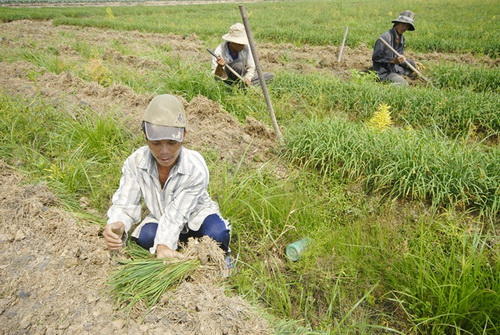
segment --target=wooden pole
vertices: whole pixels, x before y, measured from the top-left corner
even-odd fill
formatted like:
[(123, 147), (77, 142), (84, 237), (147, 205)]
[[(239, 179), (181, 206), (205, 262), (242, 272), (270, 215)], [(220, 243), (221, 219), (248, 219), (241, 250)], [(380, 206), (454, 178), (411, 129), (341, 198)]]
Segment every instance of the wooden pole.
[(348, 32), (348, 27), (346, 27), (346, 28), (343, 39), (341, 47), (338, 58), (338, 62), (340, 63), (341, 61), (343, 50), (345, 43)]
[[(426, 81), (432, 84), (431, 81), (422, 74), (410, 63), (405, 59), (405, 63), (416, 73), (422, 78)], [(397, 52), (388, 42), (381, 37), (379, 37), (379, 40), (387, 47), (398, 57), (403, 56)]]
[(244, 5), (239, 5), (240, 11), (244, 24), (247, 36), (252, 54), (258, 74), (260, 83), (264, 94), (269, 113), (273, 126), (274, 130), (279, 141), (282, 142), (283, 138), (278, 126), (273, 108), (271, 102), (264, 77), (260, 66), (255, 44), (254, 41), (252, 32), (249, 25), (247, 13)]

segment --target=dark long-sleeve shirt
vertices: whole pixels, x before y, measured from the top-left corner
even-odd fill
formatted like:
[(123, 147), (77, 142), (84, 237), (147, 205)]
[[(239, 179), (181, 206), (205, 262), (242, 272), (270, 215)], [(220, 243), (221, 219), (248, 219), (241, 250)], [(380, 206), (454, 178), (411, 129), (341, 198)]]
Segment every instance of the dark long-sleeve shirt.
[[(386, 80), (391, 73), (395, 73), (401, 75), (410, 75), (413, 71), (405, 64), (400, 64), (388, 63), (398, 56), (388, 48), (378, 39), (375, 43), (373, 54), (372, 53), (373, 68), (378, 74), (379, 78), (382, 80)], [(404, 35), (400, 35), (400, 43), (396, 45), (396, 38), (397, 34), (394, 27), (384, 33), (381, 37), (391, 45), (399, 54), (404, 55), (405, 39)], [(414, 62), (407, 59), (413, 66), (416, 66)]]

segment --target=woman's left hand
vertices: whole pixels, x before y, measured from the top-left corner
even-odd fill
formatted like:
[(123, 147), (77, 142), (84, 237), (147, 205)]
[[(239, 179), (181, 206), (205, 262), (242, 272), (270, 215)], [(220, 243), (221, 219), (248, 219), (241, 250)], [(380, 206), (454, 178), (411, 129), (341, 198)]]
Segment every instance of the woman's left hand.
[(181, 260), (185, 259), (185, 255), (172, 249), (165, 245), (161, 244), (158, 244), (156, 250), (157, 258), (173, 258)]

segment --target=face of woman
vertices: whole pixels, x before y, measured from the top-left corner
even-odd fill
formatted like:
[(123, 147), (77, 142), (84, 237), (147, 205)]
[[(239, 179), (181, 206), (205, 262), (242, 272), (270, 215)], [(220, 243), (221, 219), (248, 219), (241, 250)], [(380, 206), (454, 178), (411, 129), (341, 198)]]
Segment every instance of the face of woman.
[(147, 140), (147, 144), (153, 156), (160, 167), (165, 168), (171, 168), (176, 163), (179, 156), (182, 145), (183, 143), (171, 140), (167, 140), (151, 141)]
[(410, 28), (410, 25), (407, 23), (397, 23), (395, 27), (396, 31), (399, 35), (401, 35), (405, 32)]
[(231, 50), (232, 51), (239, 52), (243, 50), (245, 45), (241, 44), (233, 43), (235, 42), (231, 42), (230, 41), (229, 46)]

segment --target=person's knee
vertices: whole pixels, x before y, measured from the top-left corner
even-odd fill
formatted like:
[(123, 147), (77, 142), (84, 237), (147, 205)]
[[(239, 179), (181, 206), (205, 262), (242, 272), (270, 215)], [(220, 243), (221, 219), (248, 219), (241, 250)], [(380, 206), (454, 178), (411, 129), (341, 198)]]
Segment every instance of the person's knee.
[(136, 241), (140, 246), (146, 249), (151, 249), (149, 248), (153, 247), (158, 225), (157, 223), (147, 223), (142, 227), (138, 237)]
[(394, 84), (398, 85), (407, 86), (408, 84), (408, 82), (401, 76), (397, 74), (394, 74), (390, 76), (389, 75), (388, 80)]
[[(263, 75), (264, 81), (267, 83), (273, 80), (274, 78), (274, 74), (272, 73), (264, 72)], [(255, 85), (260, 85), (260, 80), (257, 74), (255, 74), (251, 81)]]
[(215, 240), (216, 242), (220, 243), (222, 250), (228, 251), (229, 247), (230, 235), (230, 230), (227, 223), (217, 214), (212, 214), (207, 217), (200, 228), (199, 234), (203, 236), (208, 236)]

